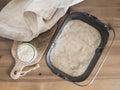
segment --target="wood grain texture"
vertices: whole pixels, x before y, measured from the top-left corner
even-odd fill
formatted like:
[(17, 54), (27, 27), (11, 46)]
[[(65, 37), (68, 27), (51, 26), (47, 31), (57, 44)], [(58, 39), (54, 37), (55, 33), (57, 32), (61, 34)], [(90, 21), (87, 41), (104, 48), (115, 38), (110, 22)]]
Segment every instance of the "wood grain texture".
[[(70, 11), (73, 12), (78, 11), (83, 12), (87, 12), (93, 15), (94, 15), (104, 22), (106, 23), (110, 23), (114, 28), (116, 33), (116, 38), (112, 49), (107, 60), (106, 61), (98, 76), (96, 80), (91, 86), (83, 88), (77, 86), (73, 84), (63, 80), (53, 74), (47, 66), (45, 62), (45, 57), (43, 56), (42, 60), (39, 62), (40, 66), (40, 68), (34, 71), (29, 73), (24, 77), (20, 78), (20, 79), (15, 81), (10, 78), (9, 75), (10, 72), (14, 64), (14, 60), (11, 55), (11, 52), (10, 52), (13, 41), (7, 39), (1, 38), (0, 39), (0, 90), (7, 90), (5, 89), (13, 90), (44, 90), (67, 90), (65, 89), (72, 90), (83, 90), (81, 89), (88, 90), (120, 90), (120, 47), (120, 0), (86, 0), (80, 4), (74, 5), (76, 6), (71, 7)], [(52, 28), (50, 32), (49, 30), (47, 33), (42, 34), (42, 37), (46, 37), (46, 34), (51, 36), (46, 39), (47, 40), (43, 40), (44, 43), (45, 41), (47, 46), (54, 32), (54, 31)], [(0, 9), (10, 1), (11, 0), (0, 0)], [(40, 74), (41, 72), (42, 74), (42, 75)], [(112, 39), (111, 37), (110, 40)]]

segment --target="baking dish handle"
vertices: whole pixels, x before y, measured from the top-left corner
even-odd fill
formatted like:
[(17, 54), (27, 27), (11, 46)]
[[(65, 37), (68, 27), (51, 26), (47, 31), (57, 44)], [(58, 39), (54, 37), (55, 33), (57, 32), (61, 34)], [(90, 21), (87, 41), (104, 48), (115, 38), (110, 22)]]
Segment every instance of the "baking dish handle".
[(94, 75), (92, 79), (87, 83), (85, 84), (81, 84), (76, 82), (72, 82), (75, 84), (82, 87), (91, 85), (93, 83), (101, 69), (105, 62), (108, 57), (112, 47), (116, 36), (115, 35), (115, 31), (110, 24), (104, 26), (108, 29), (106, 30), (111, 30), (113, 33), (113, 37), (109, 47), (108, 48), (106, 52), (106, 54), (103, 59), (103, 60), (98, 67), (97, 71)]

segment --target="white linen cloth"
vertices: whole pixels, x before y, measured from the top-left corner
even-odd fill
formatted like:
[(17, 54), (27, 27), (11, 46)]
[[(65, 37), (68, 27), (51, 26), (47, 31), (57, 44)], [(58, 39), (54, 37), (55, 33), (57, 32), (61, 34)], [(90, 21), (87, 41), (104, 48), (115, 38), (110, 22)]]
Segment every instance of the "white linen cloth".
[(36, 37), (40, 34), (47, 31), (48, 30), (54, 25), (55, 25), (60, 18), (65, 15), (65, 14), (69, 7), (74, 5), (83, 1), (84, 0), (11, 0), (0, 12), (0, 36), (6, 38), (19, 41), (29, 41)]

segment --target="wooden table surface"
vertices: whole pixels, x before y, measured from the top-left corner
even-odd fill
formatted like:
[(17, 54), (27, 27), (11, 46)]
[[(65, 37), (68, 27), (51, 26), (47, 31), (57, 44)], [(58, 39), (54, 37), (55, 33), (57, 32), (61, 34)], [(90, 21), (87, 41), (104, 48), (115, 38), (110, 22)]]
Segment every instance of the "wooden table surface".
[[(9, 76), (9, 74), (14, 64), (14, 60), (11, 55), (11, 52), (10, 52), (13, 41), (8, 39), (0, 38), (0, 90), (7, 90), (5, 89), (14, 90), (68, 90), (92, 90), (120, 90), (120, 64), (119, 66), (120, 62), (120, 0), (85, 0), (85, 1), (79, 4), (72, 7), (71, 8), (70, 10), (73, 11), (87, 12), (97, 17), (102, 21), (110, 24), (114, 27), (116, 34), (115, 42), (114, 43), (110, 53), (105, 63), (93, 84), (87, 87), (82, 88), (75, 85), (71, 83), (61, 79), (52, 73), (45, 63), (45, 59), (44, 55), (42, 59), (40, 62), (40, 68), (34, 71), (29, 73), (24, 77), (23, 77), (18, 80), (12, 80)], [(0, 9), (2, 9), (4, 5), (5, 5), (11, 0), (0, 0)], [(49, 35), (52, 31), (53, 34), (54, 30), (51, 30), (43, 35), (43, 38), (45, 35)], [(49, 43), (51, 36), (47, 38), (45, 42), (47, 42), (46, 45)], [(39, 74), (42, 73), (42, 75)]]

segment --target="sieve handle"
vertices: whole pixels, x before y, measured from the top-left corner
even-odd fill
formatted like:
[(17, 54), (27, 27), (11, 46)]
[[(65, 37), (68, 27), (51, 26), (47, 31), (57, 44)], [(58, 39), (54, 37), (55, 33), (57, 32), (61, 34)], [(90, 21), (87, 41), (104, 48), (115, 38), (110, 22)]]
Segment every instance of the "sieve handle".
[(115, 31), (110, 24), (104, 26), (107, 28), (109, 29), (107, 30), (112, 30), (114, 36), (113, 37), (109, 47), (104, 58), (103, 59), (103, 60), (99, 66), (98, 70), (97, 71), (94, 75), (94, 76), (91, 80), (91, 81), (86, 84), (80, 84), (73, 82), (75, 84), (82, 87), (91, 85), (93, 83), (101, 69), (105, 62), (108, 57), (112, 47), (115, 39)]

